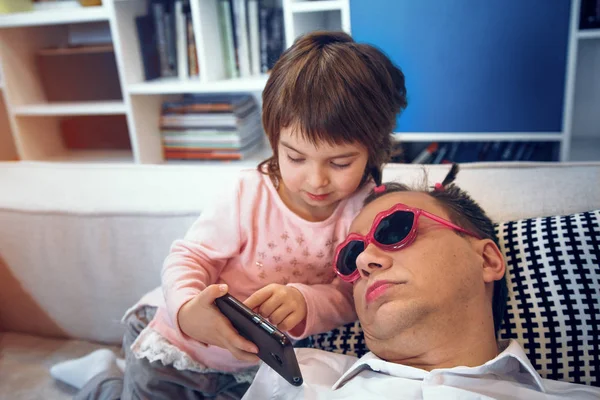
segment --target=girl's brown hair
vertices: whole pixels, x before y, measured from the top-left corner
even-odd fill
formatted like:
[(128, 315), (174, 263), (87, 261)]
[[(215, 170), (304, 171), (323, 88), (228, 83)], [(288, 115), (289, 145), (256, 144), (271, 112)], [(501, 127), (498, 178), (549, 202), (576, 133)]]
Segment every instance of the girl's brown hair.
[(284, 52), (273, 68), (262, 95), (263, 101), (262, 121), (274, 155), (260, 164), (257, 168), (273, 177), (280, 177), (278, 161), (278, 146), (281, 128), (291, 127), (306, 140), (316, 145), (322, 142), (330, 144), (357, 143), (367, 148), (369, 158), (362, 184), (371, 176), (377, 184), (381, 184), (381, 167), (389, 160), (392, 148), (392, 136), (397, 114), (407, 106), (404, 74), (381, 51), (370, 45), (356, 43), (348, 34), (341, 32), (314, 32), (298, 38), (292, 46)]

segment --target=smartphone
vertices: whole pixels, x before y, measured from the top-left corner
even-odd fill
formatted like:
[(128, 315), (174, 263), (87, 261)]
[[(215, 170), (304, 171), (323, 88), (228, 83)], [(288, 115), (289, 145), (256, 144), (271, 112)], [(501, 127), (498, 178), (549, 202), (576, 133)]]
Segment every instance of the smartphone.
[(277, 372), (281, 376), (294, 386), (302, 386), (303, 380), (290, 338), (262, 316), (254, 312), (238, 300), (229, 294), (227, 294), (215, 300), (215, 304), (219, 309), (231, 322), (240, 335), (257, 345), (258, 349), (258, 357)]

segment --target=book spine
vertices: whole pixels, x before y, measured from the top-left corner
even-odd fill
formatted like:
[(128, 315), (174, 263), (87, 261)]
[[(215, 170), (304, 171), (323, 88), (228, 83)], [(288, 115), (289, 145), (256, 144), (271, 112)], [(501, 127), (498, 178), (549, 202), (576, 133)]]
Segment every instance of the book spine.
[(271, 29), (269, 37), (268, 64), (270, 70), (280, 57), (285, 47), (285, 40), (283, 23), (283, 10), (279, 7), (272, 7), (268, 24), (270, 25)]
[(519, 143), (515, 152), (515, 154), (513, 158), (514, 161), (519, 161), (523, 158), (523, 154), (525, 153), (526, 148), (528, 144), (527, 142), (519, 142)]
[(268, 31), (269, 9), (266, 5), (264, 0), (259, 2), (259, 14), (260, 36), (260, 64), (262, 73), (267, 73), (269, 69), (268, 58)]
[(170, 2), (166, 2), (164, 17), (165, 37), (166, 43), (166, 47), (167, 59), (169, 70), (169, 76), (176, 76), (177, 72), (177, 59), (175, 31), (175, 22), (173, 4)]
[(508, 142), (503, 152), (501, 157), (501, 161), (510, 161), (512, 160), (515, 146), (515, 142)]
[(531, 142), (529, 146), (524, 153), (522, 159), (522, 161), (530, 161), (532, 160), (535, 153), (536, 149), (538, 146), (538, 144), (533, 142)]
[(177, 51), (177, 59), (178, 75), (180, 79), (187, 79), (189, 75), (188, 66), (187, 36), (186, 17), (183, 10), (183, 0), (177, 0), (175, 4), (175, 21), (176, 25)]
[(441, 164), (444, 159), (446, 154), (448, 150), (448, 146), (450, 146), (446, 143), (442, 143), (439, 147), (438, 151), (435, 156), (431, 163), (434, 164)]
[(227, 76), (230, 78), (238, 77), (238, 72), (235, 57), (235, 50), (233, 36), (233, 32), (231, 16), (231, 6), (229, 0), (219, 1), (219, 8), (218, 12), (219, 16), (219, 21), (224, 59), (226, 67)]
[(161, 76), (159, 56), (157, 49), (156, 36), (153, 19), (151, 16), (137, 16), (135, 20), (142, 59), (145, 80), (149, 80), (157, 78)]
[(456, 155), (458, 151), (460, 142), (454, 142), (450, 144), (450, 148), (448, 152), (448, 154), (445, 159), (445, 161), (453, 162), (456, 158)]
[(159, 2), (154, 2), (152, 5), (152, 9), (157, 40), (157, 47), (159, 56), (161, 76), (170, 76), (170, 70), (168, 60), (166, 38), (164, 18), (165, 13), (163, 4)]
[(250, 48), (251, 70), (251, 75), (256, 75), (260, 74), (261, 70), (260, 48), (259, 9), (258, 0), (248, 0), (248, 18), (249, 28)]
[(438, 149), (438, 142), (434, 142), (429, 145), (420, 153), (413, 159), (411, 163), (416, 164), (424, 164)]
[(192, 19), (190, 14), (188, 14), (186, 19), (187, 31), (188, 46), (189, 76), (197, 77), (199, 74), (199, 68), (197, 55), (193, 25)]
[(237, 51), (240, 75), (242, 77), (249, 77), (251, 74), (250, 70), (249, 49), (249, 45), (247, 23), (247, 16), (245, 4), (245, 0), (233, 0), (233, 7), (235, 31), (237, 38)]

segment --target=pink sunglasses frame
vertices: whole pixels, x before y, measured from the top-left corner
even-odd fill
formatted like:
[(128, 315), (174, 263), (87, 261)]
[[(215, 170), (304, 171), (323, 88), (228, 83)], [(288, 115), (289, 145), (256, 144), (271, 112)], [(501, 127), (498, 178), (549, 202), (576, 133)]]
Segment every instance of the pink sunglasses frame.
[[(350, 275), (344, 275), (337, 269), (337, 262), (340, 254), (343, 248), (353, 241), (363, 241), (365, 249), (372, 243), (384, 251), (398, 251), (412, 244), (417, 235), (419, 219), (422, 216), (426, 217), (449, 228), (479, 239), (479, 236), (456, 225), (438, 216), (421, 209), (408, 206), (401, 203), (399, 203), (386, 210), (378, 213), (372, 224), (370, 229), (366, 236), (355, 233), (351, 233), (346, 238), (336, 249), (333, 267), (336, 274), (343, 280), (351, 283), (355, 281), (359, 278), (360, 274), (357, 267)], [(401, 241), (395, 244), (387, 245), (379, 243), (374, 237), (375, 231), (383, 219), (398, 211), (404, 211), (414, 213), (413, 225), (408, 235)]]

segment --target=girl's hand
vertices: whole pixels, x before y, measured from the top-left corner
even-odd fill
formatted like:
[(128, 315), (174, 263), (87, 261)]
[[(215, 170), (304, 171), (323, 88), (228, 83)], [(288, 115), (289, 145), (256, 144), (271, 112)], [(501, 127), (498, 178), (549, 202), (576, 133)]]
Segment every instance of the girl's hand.
[(180, 328), (185, 334), (198, 341), (206, 344), (218, 346), (229, 350), (237, 359), (245, 361), (254, 362), (258, 361), (258, 357), (254, 354), (258, 353), (258, 349), (256, 345), (241, 336), (233, 327), (230, 322), (218, 309), (214, 304), (215, 299), (224, 295), (227, 293), (227, 285), (210, 285), (194, 298), (183, 305), (180, 309), (177, 317)]
[(299, 290), (293, 287), (277, 284), (270, 284), (251, 295), (244, 303), (247, 307), (260, 313), (263, 317), (267, 318), (282, 331), (289, 331), (305, 320), (307, 312), (307, 306), (304, 297)]

